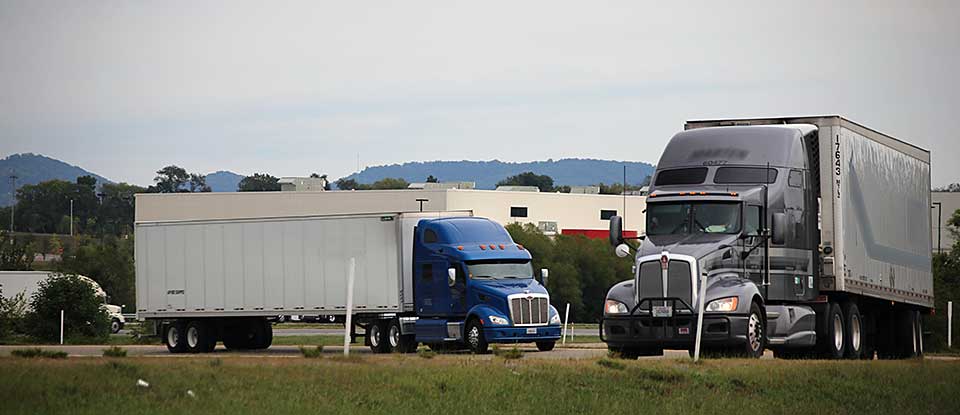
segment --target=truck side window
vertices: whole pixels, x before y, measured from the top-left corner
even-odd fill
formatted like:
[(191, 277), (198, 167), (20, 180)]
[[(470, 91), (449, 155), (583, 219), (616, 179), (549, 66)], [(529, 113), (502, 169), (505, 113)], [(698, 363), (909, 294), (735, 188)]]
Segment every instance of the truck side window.
[(422, 280), (428, 281), (432, 280), (433, 272), (432, 267), (433, 269), (433, 265), (429, 263), (422, 265), (421, 276)]
[(424, 242), (427, 243), (434, 243), (438, 242), (438, 237), (436, 233), (436, 232), (431, 229), (426, 229), (424, 232)]
[(803, 187), (803, 176), (802, 171), (798, 170), (791, 170), (788, 177), (788, 185), (792, 187), (801, 188)]
[(760, 228), (760, 206), (751, 205), (747, 205), (744, 210), (744, 231), (747, 235), (754, 236), (758, 236)]

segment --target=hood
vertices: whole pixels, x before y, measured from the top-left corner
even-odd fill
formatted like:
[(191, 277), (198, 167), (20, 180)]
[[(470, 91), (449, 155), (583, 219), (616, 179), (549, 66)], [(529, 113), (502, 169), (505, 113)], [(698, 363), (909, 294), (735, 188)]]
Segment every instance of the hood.
[(533, 294), (548, 294), (547, 290), (540, 283), (531, 277), (530, 279), (523, 279), (473, 280), (472, 287), (480, 293), (495, 297), (505, 298), (509, 295), (526, 293)]
[(648, 235), (642, 243), (638, 256), (654, 255), (666, 251), (672, 254), (678, 254), (691, 256), (698, 259), (718, 249), (719, 246), (724, 244), (734, 246), (737, 242), (738, 235), (734, 234), (715, 234), (693, 233), (694, 234), (670, 235)]

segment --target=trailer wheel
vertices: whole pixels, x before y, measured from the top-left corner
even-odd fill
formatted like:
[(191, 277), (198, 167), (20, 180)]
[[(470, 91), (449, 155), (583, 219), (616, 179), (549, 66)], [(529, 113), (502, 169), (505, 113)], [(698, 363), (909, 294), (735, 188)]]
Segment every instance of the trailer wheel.
[(551, 351), (555, 348), (556, 341), (542, 341), (540, 342), (536, 342), (537, 349), (542, 352), (546, 352)]
[(863, 319), (856, 304), (851, 301), (844, 304), (843, 310), (844, 324), (843, 326), (844, 330), (843, 341), (845, 349), (844, 354), (847, 359), (858, 359), (862, 356), (864, 340)]
[(836, 303), (832, 302), (829, 306), (829, 312), (827, 316), (827, 324), (825, 328), (824, 357), (830, 359), (840, 359), (844, 357), (846, 348), (845, 333), (845, 320), (840, 306)]
[(209, 346), (209, 337), (210, 335), (207, 323), (199, 320), (194, 320), (187, 323), (185, 327), (185, 337), (186, 351), (190, 353), (201, 353), (206, 352)]
[(174, 321), (166, 326), (166, 329), (164, 335), (164, 342), (167, 348), (170, 353), (183, 353), (186, 349), (186, 345), (184, 331), (184, 324), (180, 321)]
[(371, 350), (375, 353), (387, 353), (390, 351), (389, 346), (389, 342), (385, 327), (384, 321), (378, 320), (370, 324), (367, 328), (367, 336)]
[(488, 351), (488, 344), (483, 333), (483, 330), (477, 319), (473, 318), (468, 322), (465, 334), (465, 338), (467, 345), (472, 353), (477, 354), (486, 354)]
[(271, 346), (273, 338), (272, 325), (264, 317), (259, 319), (255, 319), (250, 323), (252, 336), (249, 337), (249, 341), (248, 348), (253, 349), (265, 349)]
[(923, 321), (922, 316), (919, 311), (914, 311), (916, 318), (916, 325), (915, 323), (917, 343), (916, 354), (917, 357), (922, 357), (924, 354), (923, 329)]

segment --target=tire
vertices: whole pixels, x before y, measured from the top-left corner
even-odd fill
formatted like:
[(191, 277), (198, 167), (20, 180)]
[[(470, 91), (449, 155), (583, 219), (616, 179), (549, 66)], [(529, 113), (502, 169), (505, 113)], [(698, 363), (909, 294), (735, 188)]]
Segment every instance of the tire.
[(326, 316), (325, 320), (326, 319), (328, 323), (336, 323), (336, 316), (334, 315), (329, 315), (331, 316)]
[(765, 317), (760, 307), (757, 303), (752, 303), (750, 307), (750, 313), (748, 319), (747, 333), (746, 334), (747, 340), (738, 352), (733, 353), (743, 357), (755, 359), (762, 356), (766, 347)]
[(471, 352), (475, 354), (486, 354), (489, 350), (489, 345), (485, 338), (482, 328), (477, 319), (471, 319), (468, 323), (464, 335), (464, 339)]
[(860, 359), (863, 354), (864, 348), (864, 330), (863, 319), (856, 304), (851, 301), (845, 303), (842, 310), (844, 322), (843, 326), (844, 332), (843, 336), (844, 356), (849, 359)]
[(390, 321), (387, 332), (391, 352), (404, 353), (411, 353), (416, 352), (418, 345), (416, 341), (415, 335), (407, 334), (403, 334), (399, 320), (395, 319)]
[(918, 334), (919, 330), (918, 323), (919, 316), (917, 311), (909, 310), (901, 313), (901, 326), (899, 331), (900, 343), (900, 358), (907, 359), (917, 357), (920, 353), (920, 342)]
[(194, 320), (187, 323), (185, 327), (184, 337), (186, 346), (186, 351), (190, 353), (201, 353), (206, 352), (209, 345), (209, 337), (210, 335), (208, 325), (204, 321)]
[(837, 303), (830, 303), (829, 310), (826, 321), (824, 341), (822, 345), (822, 349), (823, 357), (829, 359), (842, 359), (845, 355), (846, 346), (845, 329), (845, 321), (842, 309)]
[(111, 320), (111, 325), (110, 327), (111, 333), (115, 334), (119, 332), (122, 328), (123, 327), (119, 320), (115, 318)]
[(916, 357), (923, 357), (924, 353), (923, 328), (923, 320), (922, 316), (919, 311), (915, 311), (916, 319), (916, 333), (917, 343)]
[(554, 341), (542, 341), (540, 342), (536, 342), (537, 349), (542, 352), (547, 352), (552, 351), (555, 347), (556, 342)]
[(383, 321), (378, 320), (370, 324), (367, 328), (367, 339), (373, 353), (387, 353), (390, 351), (386, 325)]
[(167, 348), (170, 353), (183, 353), (186, 349), (186, 345), (184, 333), (185, 325), (180, 321), (175, 321), (167, 325), (164, 334), (164, 342)]

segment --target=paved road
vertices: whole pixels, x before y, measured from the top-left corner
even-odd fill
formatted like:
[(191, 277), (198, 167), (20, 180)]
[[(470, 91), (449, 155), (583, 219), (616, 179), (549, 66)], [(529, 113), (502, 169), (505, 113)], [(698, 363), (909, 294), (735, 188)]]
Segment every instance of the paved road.
[[(121, 347), (127, 350), (129, 356), (168, 357), (230, 357), (237, 356), (248, 357), (252, 356), (271, 357), (297, 357), (302, 356), (297, 346), (273, 346), (266, 350), (237, 352), (225, 350), (221, 345), (211, 354), (170, 354), (163, 345), (130, 345)], [(538, 352), (534, 346), (521, 345), (521, 349), (525, 352), (524, 358), (548, 359), (580, 359), (600, 357), (606, 355), (606, 350), (601, 348), (558, 348), (550, 352)], [(108, 346), (102, 345), (75, 345), (69, 346), (49, 345), (47, 346), (0, 346), (0, 356), (8, 356), (12, 350), (33, 347), (39, 347), (46, 350), (64, 351), (72, 357), (99, 357)], [(491, 359), (493, 354), (483, 355), (473, 355), (466, 352), (455, 352), (451, 353), (442, 353), (444, 357), (467, 359)], [(325, 346), (323, 351), (324, 355), (342, 355), (343, 346)], [(352, 346), (350, 352), (366, 355), (371, 353), (369, 347), (359, 346)], [(686, 351), (675, 356), (686, 356)]]

